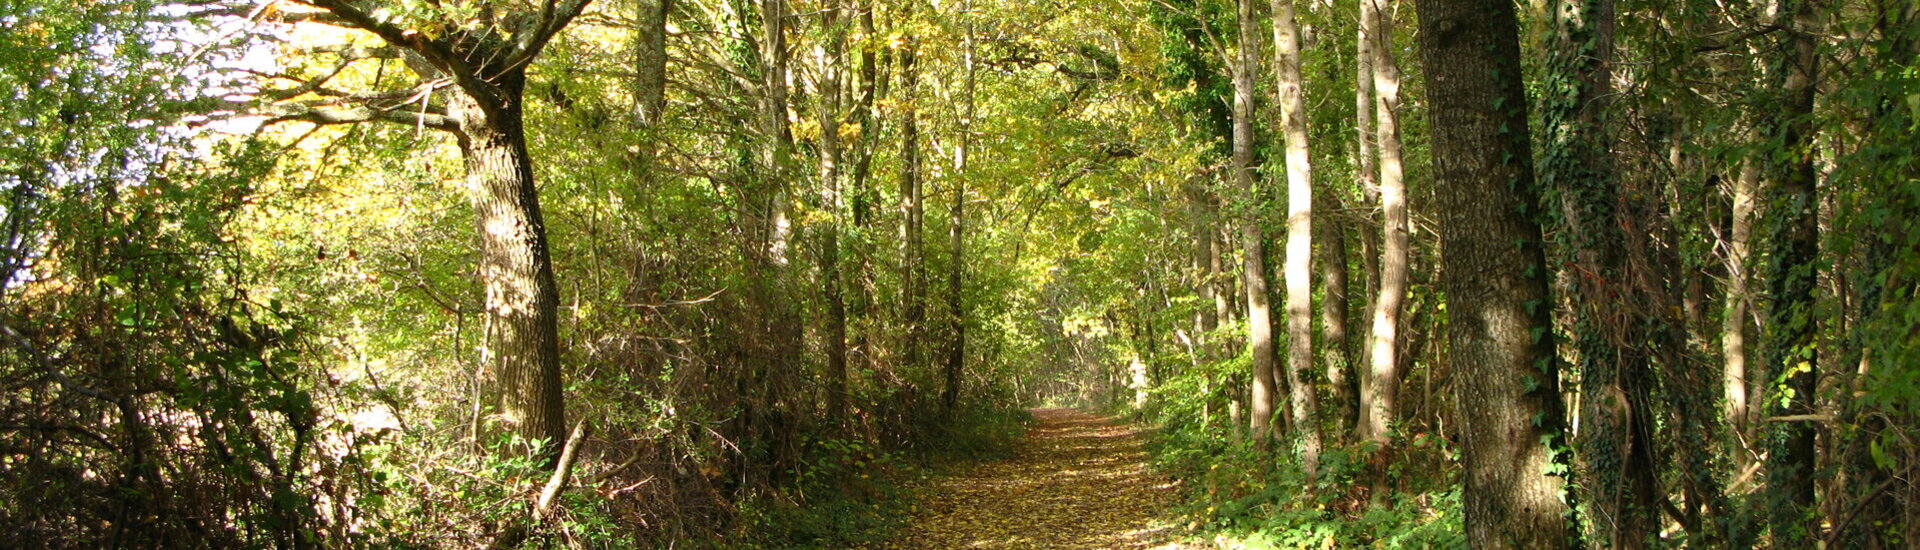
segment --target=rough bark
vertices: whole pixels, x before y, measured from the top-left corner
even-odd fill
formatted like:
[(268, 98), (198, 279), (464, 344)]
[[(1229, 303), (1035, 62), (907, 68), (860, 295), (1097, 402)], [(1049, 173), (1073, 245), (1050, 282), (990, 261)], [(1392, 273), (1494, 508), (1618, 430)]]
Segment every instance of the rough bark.
[(1468, 543), (1475, 548), (1569, 548), (1577, 541), (1566, 499), (1565, 465), (1553, 448), (1561, 446), (1563, 418), (1548, 299), (1548, 277), (1537, 216), (1538, 192), (1533, 178), (1515, 5), (1504, 0), (1420, 0), (1417, 4), (1428, 89), (1442, 245), (1445, 251), (1442, 287), (1448, 299), (1450, 356), (1461, 432), (1463, 507)]
[(1317, 405), (1315, 391), (1310, 382), (1313, 367), (1312, 262), (1313, 198), (1307, 115), (1301, 69), (1302, 44), (1293, 0), (1272, 0), (1276, 93), (1281, 112), (1288, 190), (1287, 236), (1283, 274), (1286, 291), (1286, 308), (1289, 342), (1286, 376), (1289, 389), (1289, 417), (1300, 441), (1303, 465), (1310, 477), (1317, 472), (1321, 440), (1316, 421)]
[(636, 37), (634, 43), (634, 118), (636, 125), (645, 130), (651, 130), (659, 124), (664, 110), (666, 74), (666, 22), (673, 0), (636, 0)]
[(1258, 31), (1255, 21), (1253, 0), (1239, 0), (1237, 12), (1239, 41), (1232, 69), (1234, 96), (1231, 170), (1238, 196), (1239, 229), (1243, 253), (1241, 274), (1245, 296), (1248, 345), (1252, 358), (1251, 401), (1248, 408), (1250, 432), (1255, 439), (1264, 443), (1270, 439), (1276, 388), (1275, 371), (1276, 358), (1262, 228), (1259, 212), (1260, 197), (1254, 173), (1253, 129), (1254, 79), (1257, 69), (1255, 37)]
[(1399, 128), (1399, 72), (1392, 51), (1392, 19), (1388, 0), (1360, 0), (1362, 32), (1369, 43), (1371, 83), (1374, 97), (1375, 138), (1379, 159), (1377, 164), (1382, 215), (1381, 250), (1378, 287), (1372, 308), (1370, 325), (1368, 371), (1361, 379), (1361, 437), (1383, 444), (1388, 441), (1398, 393), (1402, 319), (1409, 275), (1408, 217)]
[(524, 72), (515, 71), (494, 80), (500, 102), (489, 110), (469, 96), (455, 98), (452, 113), (459, 124), (466, 169), (465, 184), (477, 216), (480, 239), (479, 273), (485, 289), (486, 335), (482, 362), (494, 379), (498, 418), (514, 433), (526, 439), (545, 441), (543, 454), (552, 455), (566, 435), (557, 328), (558, 297), (522, 119)]

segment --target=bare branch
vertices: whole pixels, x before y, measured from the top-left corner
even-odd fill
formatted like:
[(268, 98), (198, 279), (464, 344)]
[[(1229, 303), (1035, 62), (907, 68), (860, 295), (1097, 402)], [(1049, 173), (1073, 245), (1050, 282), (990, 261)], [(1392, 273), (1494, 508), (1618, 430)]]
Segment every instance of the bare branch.
[(268, 115), (266, 125), (294, 121), (325, 125), (349, 124), (367, 122), (385, 122), (421, 126), (449, 132), (459, 132), (459, 125), (454, 119), (434, 109), (405, 109), (405, 104), (391, 108), (376, 108), (364, 105), (344, 106), (313, 102), (289, 102), (273, 104), (261, 110), (261, 114)]

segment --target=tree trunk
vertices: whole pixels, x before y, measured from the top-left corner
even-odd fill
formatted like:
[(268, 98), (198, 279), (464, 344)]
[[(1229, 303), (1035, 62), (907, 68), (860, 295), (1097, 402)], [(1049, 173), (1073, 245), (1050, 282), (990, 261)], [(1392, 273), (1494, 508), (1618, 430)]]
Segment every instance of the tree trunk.
[(1737, 176), (1731, 183), (1731, 225), (1726, 262), (1728, 273), (1721, 339), (1723, 358), (1722, 384), (1725, 398), (1723, 413), (1735, 436), (1734, 463), (1742, 472), (1752, 461), (1752, 454), (1746, 449), (1752, 437), (1753, 408), (1749, 400), (1748, 340), (1753, 331), (1750, 308), (1752, 299), (1749, 287), (1752, 232), (1759, 177), (1759, 162), (1755, 160), (1744, 161)]
[(467, 190), (476, 213), (480, 237), (479, 273), (485, 289), (486, 333), (481, 362), (494, 378), (499, 418), (509, 431), (525, 439), (543, 441), (535, 453), (551, 463), (566, 435), (557, 325), (558, 294), (522, 120), (524, 72), (515, 70), (494, 80), (499, 103), (486, 110), (466, 94), (456, 94), (451, 110), (460, 126), (460, 142), (465, 158)]
[[(1782, 149), (1775, 153), (1773, 209), (1778, 218), (1769, 240), (1772, 248), (1767, 278), (1773, 300), (1767, 317), (1767, 381), (1781, 381), (1766, 398), (1770, 416), (1808, 415), (1814, 412), (1817, 383), (1817, 353), (1815, 347), (1819, 324), (1815, 316), (1814, 289), (1818, 275), (1818, 237), (1811, 118), (1815, 96), (1818, 57), (1811, 28), (1814, 11), (1811, 0), (1781, 0), (1779, 25), (1783, 30), (1780, 66), (1780, 100), (1767, 105), (1771, 116), (1766, 126), (1769, 141), (1779, 143)], [(1820, 529), (1809, 515), (1814, 510), (1815, 426), (1809, 422), (1771, 422), (1768, 435), (1767, 468), (1770, 534), (1777, 548), (1810, 547)]]
[[(869, 3), (857, 3), (860, 28), (865, 43), (861, 47), (858, 78), (860, 85), (852, 115), (853, 122), (859, 126), (859, 138), (853, 143), (855, 149), (849, 196), (852, 224), (859, 234), (868, 235), (872, 227), (872, 210), (876, 196), (872, 185), (872, 166), (884, 119), (878, 99), (889, 94), (888, 85), (890, 57), (882, 58), (885, 46), (874, 42), (878, 35), (874, 13), (877, 7)], [(852, 245), (855, 272), (850, 278), (857, 285), (851, 295), (850, 316), (862, 321), (849, 321), (855, 326), (850, 343), (850, 352), (858, 357), (858, 365), (870, 375), (877, 372), (878, 360), (872, 345), (877, 293), (877, 283), (873, 268), (874, 254), (873, 239), (861, 238)]]
[(1378, 172), (1382, 210), (1382, 245), (1377, 296), (1373, 304), (1369, 337), (1369, 365), (1367, 375), (1361, 378), (1361, 437), (1383, 444), (1387, 442), (1394, 417), (1398, 392), (1402, 318), (1409, 274), (1408, 218), (1398, 120), (1399, 108), (1399, 74), (1393, 54), (1391, 33), (1393, 22), (1386, 0), (1361, 0), (1361, 26), (1369, 45), (1372, 90), (1374, 94), (1375, 135), (1379, 155)]
[[(673, 0), (636, 0), (636, 23), (637, 27), (634, 58), (635, 73), (634, 86), (634, 118), (636, 125), (645, 130), (652, 130), (660, 123), (664, 108), (664, 93), (666, 81), (665, 65), (667, 60), (666, 43), (666, 22)], [(648, 144), (653, 139), (644, 139)]]
[(1303, 467), (1310, 477), (1316, 474), (1321, 443), (1315, 420), (1317, 407), (1315, 391), (1309, 381), (1314, 364), (1313, 347), (1312, 284), (1311, 277), (1313, 198), (1307, 117), (1300, 65), (1302, 56), (1299, 27), (1296, 20), (1294, 0), (1272, 0), (1276, 90), (1281, 111), (1288, 187), (1287, 241), (1284, 262), (1289, 342), (1287, 377), (1290, 399), (1290, 419), (1301, 441)]
[[(909, 34), (900, 49), (902, 75), (901, 88), (901, 183), (900, 196), (902, 213), (903, 269), (902, 300), (905, 343), (906, 366), (911, 369), (924, 365), (925, 305), (924, 202), (917, 102), (918, 92), (917, 39)], [(903, 20), (910, 20), (912, 3), (908, 2)]]
[[(963, 292), (963, 280), (966, 260), (964, 235), (966, 226), (965, 212), (966, 182), (974, 119), (976, 112), (973, 25), (970, 18), (965, 27), (963, 62), (964, 80), (962, 94), (965, 108), (961, 122), (961, 135), (955, 152), (953, 176), (950, 181), (951, 202), (950, 207), (949, 246), (952, 252), (947, 281), (948, 316), (951, 338), (946, 354), (943, 406), (950, 418), (956, 411), (962, 382), (966, 343), (965, 304)], [(970, 1), (963, 13), (971, 14)]]
[(1463, 503), (1468, 544), (1476, 548), (1566, 549), (1577, 542), (1566, 498), (1565, 465), (1555, 450), (1561, 447), (1563, 416), (1548, 299), (1548, 278), (1536, 208), (1539, 198), (1533, 177), (1515, 5), (1505, 0), (1419, 0), (1423, 61), (1429, 75), (1428, 91), (1442, 246), (1445, 251), (1442, 287), (1448, 298), (1450, 365), (1454, 372), (1461, 434)]
[(1650, 354), (1645, 343), (1653, 340), (1652, 317), (1662, 313), (1645, 311), (1629, 270), (1621, 227), (1628, 222), (1620, 202), (1612, 155), (1608, 109), (1611, 95), (1614, 5), (1612, 0), (1557, 0), (1549, 4), (1556, 29), (1549, 43), (1550, 99), (1542, 102), (1549, 149), (1543, 155), (1541, 176), (1558, 200), (1561, 244), (1558, 259), (1574, 269), (1568, 278), (1573, 304), (1573, 331), (1581, 372), (1581, 454), (1585, 483), (1596, 518), (1590, 525), (1595, 540), (1611, 548), (1642, 548), (1658, 529), (1650, 409), (1646, 401), (1651, 395)]
[(789, 264), (789, 251), (791, 235), (790, 204), (788, 175), (793, 145), (791, 129), (788, 119), (788, 56), (785, 31), (788, 14), (786, 0), (762, 0), (761, 12), (763, 31), (761, 38), (763, 81), (763, 130), (769, 141), (763, 160), (767, 174), (762, 183), (768, 186), (765, 253), (769, 262), (781, 271)]
[(1349, 336), (1348, 259), (1344, 220), (1338, 214), (1344, 208), (1336, 192), (1318, 194), (1322, 211), (1334, 214), (1323, 218), (1318, 229), (1321, 257), (1319, 263), (1323, 299), (1322, 303), (1321, 320), (1324, 341), (1330, 349), (1323, 359), (1325, 374), (1329, 388), (1330, 409), (1334, 419), (1332, 437), (1336, 442), (1345, 440), (1353, 423), (1356, 410), (1356, 395), (1349, 369), (1354, 356)]
[(1260, 212), (1260, 196), (1253, 171), (1254, 76), (1257, 70), (1256, 51), (1257, 28), (1255, 22), (1253, 0), (1239, 0), (1237, 18), (1240, 31), (1237, 55), (1232, 72), (1234, 94), (1233, 111), (1232, 176), (1239, 194), (1240, 235), (1243, 249), (1242, 274), (1248, 325), (1248, 344), (1252, 357), (1251, 401), (1248, 408), (1250, 430), (1253, 437), (1264, 444), (1270, 439), (1275, 399), (1275, 350)]
[(819, 165), (820, 207), (827, 212), (820, 254), (822, 288), (828, 311), (825, 344), (827, 355), (827, 395), (829, 419), (844, 426), (848, 424), (847, 315), (840, 265), (840, 216), (842, 210), (840, 120), (842, 114), (841, 97), (845, 35), (841, 6), (831, 6), (820, 12), (820, 22), (828, 36), (819, 49), (818, 118), (822, 127), (819, 142)]

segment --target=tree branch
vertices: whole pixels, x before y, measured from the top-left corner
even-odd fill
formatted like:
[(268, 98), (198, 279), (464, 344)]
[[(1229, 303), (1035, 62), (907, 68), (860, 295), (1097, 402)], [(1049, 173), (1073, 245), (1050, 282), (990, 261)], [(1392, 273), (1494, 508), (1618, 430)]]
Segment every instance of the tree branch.
[(296, 121), (324, 125), (350, 124), (375, 121), (413, 125), (458, 133), (460, 129), (456, 120), (434, 109), (402, 110), (407, 104), (385, 109), (368, 106), (332, 106), (328, 103), (306, 102), (290, 102), (269, 105), (259, 112), (269, 117), (265, 124), (270, 125), (282, 122)]

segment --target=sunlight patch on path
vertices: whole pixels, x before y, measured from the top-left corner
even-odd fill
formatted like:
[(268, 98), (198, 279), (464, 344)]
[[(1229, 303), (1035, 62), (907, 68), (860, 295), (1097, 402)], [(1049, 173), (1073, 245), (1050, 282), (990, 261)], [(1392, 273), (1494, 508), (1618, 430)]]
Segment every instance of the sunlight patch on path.
[(1032, 412), (1038, 421), (1008, 459), (976, 463), (924, 489), (903, 532), (873, 550), (1187, 550), (1195, 547), (1178, 544), (1176, 530), (1156, 521), (1173, 496), (1171, 485), (1148, 471), (1146, 454), (1136, 430), (1115, 420), (1068, 409), (1037, 409)]

